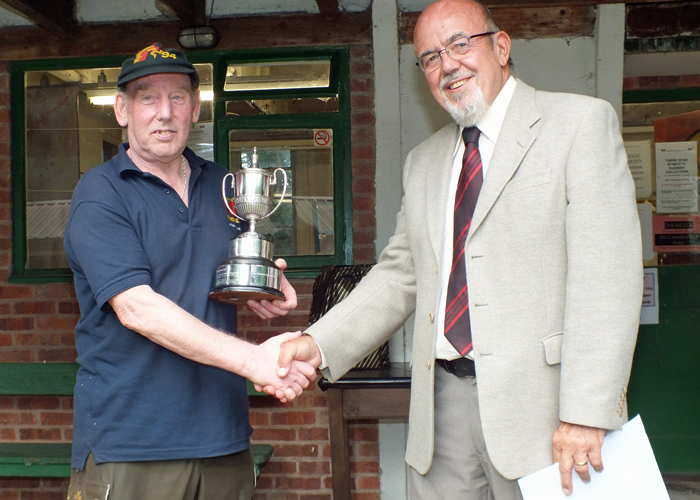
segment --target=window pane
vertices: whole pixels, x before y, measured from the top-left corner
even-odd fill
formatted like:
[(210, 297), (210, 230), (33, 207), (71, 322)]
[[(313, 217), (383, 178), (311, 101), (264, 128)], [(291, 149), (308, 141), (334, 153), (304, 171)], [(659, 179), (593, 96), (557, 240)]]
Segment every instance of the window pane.
[[(69, 268), (63, 248), (63, 234), (69, 211), (72, 193), (81, 175), (91, 168), (105, 162), (117, 154), (119, 144), (127, 140), (126, 133), (118, 124), (114, 115), (113, 104), (120, 67), (61, 70), (29, 71), (25, 73), (26, 171), (27, 269)], [(200, 122), (213, 122), (212, 87), (212, 64), (195, 65), (200, 75), (203, 101)], [(213, 138), (208, 147), (213, 158)]]
[(336, 96), (330, 98), (309, 98), (287, 99), (251, 100), (229, 101), (226, 104), (226, 114), (229, 116), (245, 116), (275, 114), (325, 113), (338, 113), (338, 100)]
[(224, 91), (249, 91), (262, 90), (318, 88), (328, 87), (330, 82), (330, 60), (320, 61), (299, 61), (238, 64), (231, 64), (227, 67), (226, 80), (224, 87)]
[[(296, 129), (268, 129), (264, 130), (231, 130), (229, 134), (229, 150), (231, 171), (236, 172), (243, 166), (249, 166), (253, 147), (257, 147), (259, 158), (259, 167), (272, 170), (283, 167), (287, 174), (287, 191), (279, 209), (269, 218), (262, 220), (257, 226), (259, 232), (269, 238), (273, 243), (275, 256), (322, 255), (332, 255), (334, 251), (333, 163), (332, 130)], [(282, 194), (281, 175), (278, 174), (278, 184), (273, 192), (277, 204)]]

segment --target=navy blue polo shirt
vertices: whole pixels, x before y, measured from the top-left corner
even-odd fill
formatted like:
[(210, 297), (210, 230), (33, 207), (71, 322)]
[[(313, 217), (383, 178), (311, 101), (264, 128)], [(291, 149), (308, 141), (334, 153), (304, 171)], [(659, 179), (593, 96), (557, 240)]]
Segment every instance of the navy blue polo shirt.
[(212, 327), (234, 334), (236, 330), (236, 306), (209, 300), (216, 268), (228, 257), (228, 241), (242, 232), (240, 225), (230, 221), (221, 197), (221, 182), (227, 172), (223, 167), (198, 157), (188, 148), (184, 154), (191, 167), (188, 207), (171, 187), (158, 178), (137, 168), (125, 152), (129, 145), (122, 144), (115, 158), (88, 171), (81, 179), (74, 192), (64, 243), (74, 276), (81, 316), (75, 330), (79, 369), (75, 391), (72, 467), (82, 469), (91, 451), (97, 463), (211, 457), (233, 453), (248, 448), (252, 430), (249, 424), (246, 381), (242, 377), (217, 368), (193, 362), (158, 345), (122, 325), (108, 302), (116, 294), (139, 285), (147, 285)]

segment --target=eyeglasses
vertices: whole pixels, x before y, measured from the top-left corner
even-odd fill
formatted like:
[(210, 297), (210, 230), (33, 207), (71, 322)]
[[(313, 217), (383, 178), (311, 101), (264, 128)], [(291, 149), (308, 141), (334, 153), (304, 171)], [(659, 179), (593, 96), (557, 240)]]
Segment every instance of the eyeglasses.
[(476, 38), (485, 36), (489, 36), (498, 33), (490, 31), (469, 36), (461, 37), (450, 43), (441, 50), (428, 53), (422, 56), (416, 64), (426, 73), (431, 72), (441, 65), (441, 61), (443, 56), (443, 52), (454, 59), (458, 59), (467, 54), (474, 45), (471, 41)]

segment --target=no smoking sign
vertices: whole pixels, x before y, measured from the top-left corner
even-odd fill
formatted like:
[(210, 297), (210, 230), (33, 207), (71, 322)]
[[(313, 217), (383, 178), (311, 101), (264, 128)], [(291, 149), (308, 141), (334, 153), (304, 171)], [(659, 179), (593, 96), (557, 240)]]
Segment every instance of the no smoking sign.
[(326, 147), (331, 145), (332, 141), (332, 130), (324, 129), (314, 130), (314, 146), (322, 147)]

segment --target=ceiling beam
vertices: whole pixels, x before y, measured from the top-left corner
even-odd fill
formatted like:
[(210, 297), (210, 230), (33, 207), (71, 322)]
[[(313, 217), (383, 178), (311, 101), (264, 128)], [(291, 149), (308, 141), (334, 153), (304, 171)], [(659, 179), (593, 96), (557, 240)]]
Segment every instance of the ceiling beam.
[(159, 0), (164, 4), (174, 11), (177, 16), (185, 23), (194, 26), (201, 26), (206, 23), (205, 8), (206, 0)]
[[(165, 46), (176, 46), (178, 33), (182, 28), (181, 21), (155, 21), (157, 22), (86, 25), (78, 25), (73, 36), (66, 39), (47, 42), (42, 30), (34, 26), (0, 28), (0, 61), (6, 61), (78, 56), (130, 55), (158, 40)], [(216, 19), (210, 23), (223, 35), (216, 50), (250, 49), (265, 47), (282, 47), (367, 44), (371, 43), (372, 24), (370, 11), (358, 13), (343, 12), (336, 21), (323, 19), (317, 14), (239, 17)], [(128, 29), (129, 37), (123, 36)]]
[(339, 4), (338, 0), (316, 0), (321, 16), (326, 19), (333, 20), (337, 19), (340, 15)]
[(2, 0), (2, 2), (11, 8), (21, 13), (38, 26), (55, 34), (61, 37), (67, 37), (71, 35), (76, 27), (75, 12), (75, 0)]

